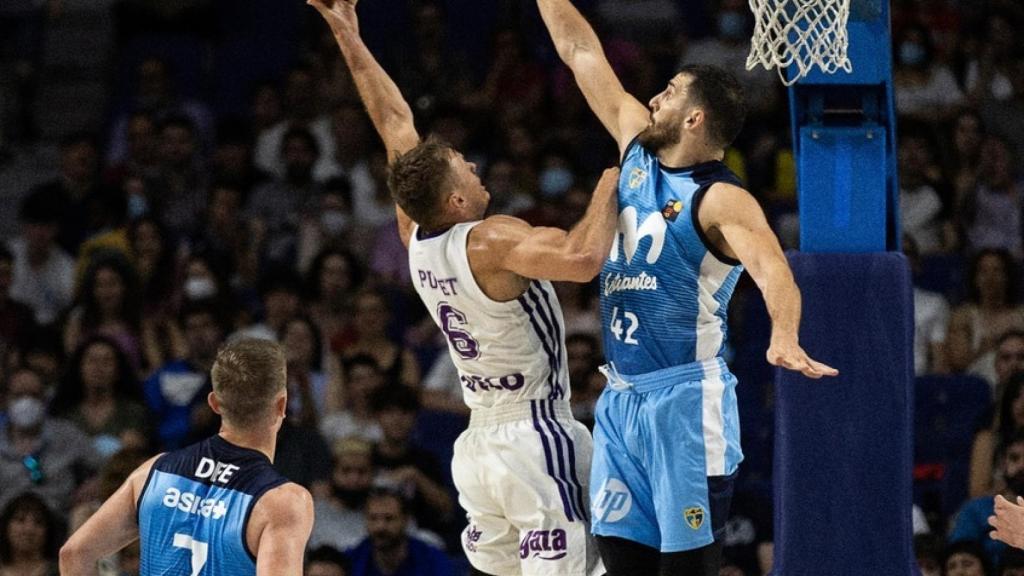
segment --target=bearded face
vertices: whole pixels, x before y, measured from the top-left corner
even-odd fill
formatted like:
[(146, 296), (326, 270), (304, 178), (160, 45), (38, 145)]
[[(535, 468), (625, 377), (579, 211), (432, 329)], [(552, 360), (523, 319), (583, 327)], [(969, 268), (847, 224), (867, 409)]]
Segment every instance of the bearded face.
[(678, 144), (681, 140), (682, 132), (683, 116), (681, 112), (673, 110), (662, 110), (660, 115), (657, 119), (652, 113), (652, 123), (638, 135), (639, 143), (652, 152), (657, 153), (664, 149)]

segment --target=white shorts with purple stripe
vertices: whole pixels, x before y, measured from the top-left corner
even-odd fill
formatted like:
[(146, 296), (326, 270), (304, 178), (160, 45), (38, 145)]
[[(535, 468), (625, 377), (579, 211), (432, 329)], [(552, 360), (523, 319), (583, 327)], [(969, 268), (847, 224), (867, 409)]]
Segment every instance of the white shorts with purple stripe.
[(469, 524), (463, 534), (463, 547), (472, 565), (485, 573), (501, 576), (596, 576), (604, 573), (593, 538), (590, 534), (588, 481), (593, 445), (589, 430), (573, 418), (567, 401), (545, 399), (528, 401), (473, 411), (469, 428), (455, 442), (452, 470), (461, 505), (466, 510)]

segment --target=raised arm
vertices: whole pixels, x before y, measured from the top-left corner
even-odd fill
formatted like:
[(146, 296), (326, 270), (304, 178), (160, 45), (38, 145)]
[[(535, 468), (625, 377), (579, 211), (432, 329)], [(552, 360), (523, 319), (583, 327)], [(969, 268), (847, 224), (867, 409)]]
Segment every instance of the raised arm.
[[(309, 4), (315, 7), (329, 25), (353, 78), (358, 91), (372, 122), (385, 145), (389, 164), (398, 156), (407, 152), (417, 145), (420, 139), (415, 127), (412, 111), (397, 86), (379, 64), (360, 37), (356, 9), (357, 0), (308, 0)], [(408, 246), (408, 240), (414, 224), (397, 204), (396, 211), (400, 236), (404, 245)]]
[(64, 576), (92, 576), (96, 574), (97, 562), (126, 546), (138, 538), (138, 527), (136, 521), (137, 500), (143, 484), (156, 457), (155, 456), (137, 468), (121, 486), (68, 540), (60, 550), (60, 573)]
[(588, 282), (598, 274), (608, 256), (616, 232), (618, 167), (604, 172), (595, 190), (590, 204), (584, 216), (571, 231), (545, 227), (533, 227), (521, 219), (505, 216), (492, 216), (474, 229), (469, 242), (470, 261), (474, 271), (501, 270), (527, 278), (561, 281)]
[(727, 256), (737, 258), (744, 266), (762, 292), (772, 323), (772, 333), (767, 358), (771, 364), (800, 372), (811, 378), (837, 375), (838, 371), (809, 357), (799, 344), (798, 336), (801, 313), (801, 295), (778, 241), (756, 200), (744, 188), (724, 183), (717, 183), (709, 190), (699, 208), (698, 220), (713, 241), (719, 239), (718, 248)]
[(634, 97), (625, 91), (606, 58), (597, 35), (591, 26), (569, 0), (537, 0), (540, 12), (560, 57), (571, 69), (582, 92), (591, 108), (618, 144), (621, 155), (633, 138), (650, 124), (650, 111)]

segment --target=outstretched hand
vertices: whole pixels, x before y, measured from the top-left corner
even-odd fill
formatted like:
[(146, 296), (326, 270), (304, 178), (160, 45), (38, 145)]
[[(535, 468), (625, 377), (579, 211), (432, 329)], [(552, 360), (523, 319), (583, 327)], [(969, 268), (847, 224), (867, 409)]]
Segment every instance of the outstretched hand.
[(993, 539), (1017, 548), (1024, 548), (1024, 498), (1017, 496), (1017, 503), (1013, 503), (1007, 500), (1001, 495), (996, 495), (994, 503), (994, 515), (988, 518), (988, 523), (995, 529), (989, 534)]
[(805, 351), (796, 342), (778, 343), (773, 341), (766, 354), (768, 362), (773, 365), (799, 372), (809, 378), (818, 379), (824, 376), (838, 376), (838, 370), (820, 362), (811, 359)]
[(322, 16), (334, 31), (350, 28), (355, 26), (357, 21), (355, 10), (358, 0), (307, 0), (307, 4), (313, 6)]

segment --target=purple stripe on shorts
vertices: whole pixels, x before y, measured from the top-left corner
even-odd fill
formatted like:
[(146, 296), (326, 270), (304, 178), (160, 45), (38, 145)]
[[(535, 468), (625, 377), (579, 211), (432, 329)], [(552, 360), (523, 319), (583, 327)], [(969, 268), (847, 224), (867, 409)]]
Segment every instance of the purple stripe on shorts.
[(554, 379), (555, 387), (551, 396), (549, 399), (564, 398), (565, 394), (560, 381), (561, 352), (555, 318), (553, 314), (545, 308), (538, 295), (539, 285), (536, 282), (532, 283), (527, 292), (534, 304), (534, 309), (544, 326), (545, 331), (545, 335), (550, 343), (552, 354)]
[(552, 421), (557, 427), (560, 433), (565, 439), (569, 447), (568, 453), (571, 476), (571, 483), (575, 488), (577, 509), (582, 519), (589, 520), (584, 498), (584, 491), (581, 482), (579, 481), (576, 469), (575, 446), (571, 437), (558, 419), (554, 417), (554, 409), (552, 405)]
[[(552, 299), (558, 300), (553, 296), (549, 297), (549, 293), (541, 284), (537, 283), (537, 286), (543, 298), (550, 315), (552, 323), (554, 327), (554, 340), (556, 344), (556, 362), (559, 369), (558, 374), (560, 374), (561, 365), (563, 361), (568, 361), (565, 357), (564, 342), (562, 331), (562, 327), (555, 312), (555, 308), (551, 303)], [(564, 388), (560, 397), (565, 398)]]
[(562, 480), (555, 472), (551, 451), (547, 437), (541, 425), (538, 413), (538, 400), (531, 400), (531, 409), (534, 427), (541, 439), (545, 455), (548, 474), (556, 483), (567, 519), (571, 522), (575, 521), (573, 514), (573, 507)]
[(568, 486), (568, 496), (572, 502), (574, 513), (583, 520), (585, 516), (579, 508), (580, 495), (577, 491), (580, 487), (574, 485), (570, 479), (571, 471), (566, 471), (568, 459), (574, 459), (572, 442), (566, 437), (565, 449), (567, 453), (563, 455), (563, 448), (560, 436), (556, 428), (558, 422), (555, 422), (553, 401), (549, 402), (541, 401), (539, 407), (540, 415), (554, 439), (558, 461), (558, 467), (561, 480)]

